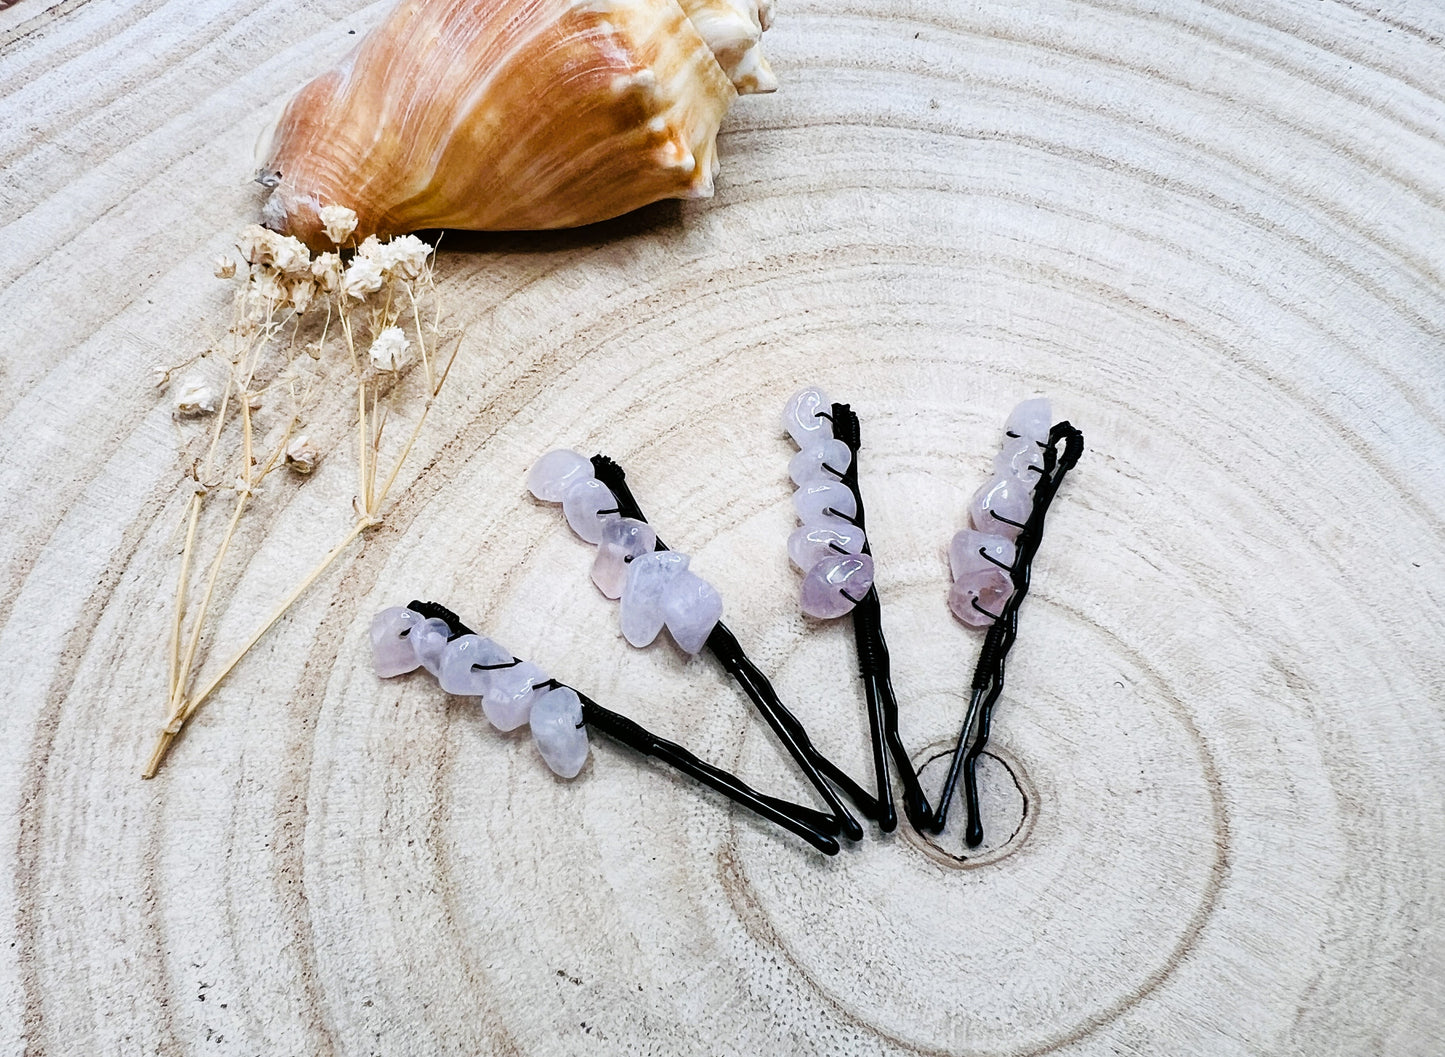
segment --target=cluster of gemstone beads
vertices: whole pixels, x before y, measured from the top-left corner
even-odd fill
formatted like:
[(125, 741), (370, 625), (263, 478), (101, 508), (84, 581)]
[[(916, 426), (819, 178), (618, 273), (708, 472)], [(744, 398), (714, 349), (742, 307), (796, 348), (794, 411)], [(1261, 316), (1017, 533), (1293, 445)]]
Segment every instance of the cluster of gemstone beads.
[(678, 646), (691, 655), (700, 652), (723, 613), (722, 597), (709, 583), (689, 570), (689, 556), (673, 550), (656, 550), (656, 534), (646, 522), (620, 516), (617, 499), (606, 485), (595, 478), (593, 462), (572, 450), (554, 450), (541, 457), (528, 473), (528, 490), (541, 501), (561, 503), (568, 522), (577, 535), (598, 548), (591, 572), (592, 580), (607, 598), (620, 599), (620, 622), (623, 635), (634, 647), (649, 645), (665, 626)]
[(873, 584), (874, 564), (871, 555), (864, 552), (865, 532), (857, 522), (857, 500), (854, 491), (843, 479), (852, 462), (852, 451), (833, 434), (829, 401), (820, 389), (809, 387), (790, 398), (783, 412), (783, 425), (800, 450), (789, 462), (789, 474), (796, 486), (793, 503), (801, 525), (788, 538), (790, 560), (805, 574), (801, 589), (801, 609), (808, 616), (827, 619), (846, 615), (867, 593)]
[(948, 600), (951, 611), (966, 624), (983, 627), (995, 622), (1015, 592), (1012, 572), (1016, 558), (1016, 540), (1032, 512), (1034, 491), (1044, 469), (1043, 451), (1047, 444), (1051, 427), (1049, 401), (1036, 397), (1019, 404), (1005, 422), (1003, 448), (994, 460), (992, 477), (974, 496), (969, 507), (972, 528), (959, 531), (950, 542), (949, 557), (954, 582)]
[(425, 616), (409, 608), (393, 607), (380, 611), (372, 622), (370, 631), (375, 671), (383, 679), (402, 675), (421, 667), (431, 673), (447, 693), (480, 699), (483, 714), (498, 730), (509, 731), (529, 723), (533, 740), (547, 765), (562, 778), (576, 777), (587, 759), (589, 744), (580, 698), (572, 688), (559, 685), (534, 664), (516, 658), (490, 638), (468, 633), (454, 637), (446, 620)]

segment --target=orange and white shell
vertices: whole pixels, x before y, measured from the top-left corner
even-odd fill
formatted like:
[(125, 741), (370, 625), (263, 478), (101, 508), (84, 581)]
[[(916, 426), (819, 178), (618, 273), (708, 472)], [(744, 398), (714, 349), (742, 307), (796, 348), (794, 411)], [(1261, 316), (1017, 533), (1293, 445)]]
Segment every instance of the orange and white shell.
[(331, 204), (349, 207), (359, 218), (353, 239), (433, 228), (508, 230), (565, 228), (609, 219), (659, 199), (707, 197), (712, 193), (718, 125), (737, 93), (773, 91), (777, 84), (758, 46), (770, 15), (770, 0), (620, 0), (403, 0), (339, 67), (308, 83), (288, 104), (275, 131), (260, 179), (274, 190), (261, 211), (267, 226), (319, 248), (330, 248), (318, 210)]

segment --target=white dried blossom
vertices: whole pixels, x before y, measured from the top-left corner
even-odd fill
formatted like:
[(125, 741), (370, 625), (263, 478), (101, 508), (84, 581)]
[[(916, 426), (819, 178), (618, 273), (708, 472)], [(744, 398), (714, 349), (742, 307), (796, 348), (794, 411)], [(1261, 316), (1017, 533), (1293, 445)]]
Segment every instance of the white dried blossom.
[(340, 288), (342, 272), (342, 267), (339, 255), (333, 252), (318, 254), (311, 264), (311, 273), (321, 293), (333, 293)]
[(237, 268), (235, 261), (227, 256), (222, 255), (215, 258), (214, 273), (215, 277), (219, 279), (229, 279), (235, 276)]
[(289, 278), (309, 275), (311, 260), (309, 249), (296, 238), (288, 236), (284, 237), (278, 236), (274, 238), (272, 266)]
[(288, 469), (298, 474), (307, 475), (314, 471), (320, 459), (320, 455), (306, 434), (302, 434), (291, 440), (284, 453), (285, 464)]
[(377, 258), (381, 255), (382, 244), (377, 236), (373, 234), (366, 237), (357, 249), (357, 255), (362, 257), (373, 258)]
[(327, 236), (333, 244), (340, 246), (351, 236), (357, 225), (357, 217), (354, 211), (342, 205), (330, 205), (320, 208), (318, 215), (324, 227)]
[(258, 296), (267, 301), (279, 303), (286, 301), (288, 293), (279, 276), (274, 270), (266, 266), (253, 266), (250, 277), (251, 287)]
[(384, 276), (381, 266), (374, 258), (358, 253), (347, 268), (342, 284), (342, 289), (346, 294), (359, 300), (365, 300), (366, 296), (379, 290), (383, 284)]
[(380, 371), (398, 371), (407, 364), (409, 358), (410, 342), (399, 327), (389, 327), (380, 332), (371, 345), (369, 354), (371, 363)]
[(266, 265), (274, 262), (277, 237), (274, 232), (252, 223), (242, 230), (237, 242), (237, 248), (243, 259), (253, 265)]
[(391, 240), (380, 248), (379, 258), (385, 271), (391, 276), (409, 281), (417, 278), (425, 266), (427, 258), (433, 248), (412, 234)]
[(289, 303), (298, 314), (304, 313), (310, 305), (316, 293), (316, 284), (309, 276), (291, 281), (287, 287)]
[(200, 382), (192, 382), (183, 386), (176, 396), (174, 402), (175, 414), (182, 417), (194, 417), (215, 412), (219, 398), (215, 388)]

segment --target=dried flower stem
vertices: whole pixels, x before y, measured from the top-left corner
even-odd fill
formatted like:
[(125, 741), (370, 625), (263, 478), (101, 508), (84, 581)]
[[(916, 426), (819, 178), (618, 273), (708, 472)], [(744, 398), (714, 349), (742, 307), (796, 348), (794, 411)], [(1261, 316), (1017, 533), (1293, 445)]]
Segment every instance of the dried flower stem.
[[(409, 455), (461, 344), (455, 345), (440, 382), (432, 375), (440, 333), (440, 305), (433, 296), (434, 316), (424, 330), (416, 286), (435, 291), (428, 246), (410, 237), (385, 244), (368, 238), (345, 269), (334, 253), (312, 259), (301, 245), (252, 226), (243, 234), (240, 248), (250, 266), (235, 302), (229, 374), (204, 454), (192, 460), (193, 493), (186, 506), (186, 531), (170, 638), (167, 719), (142, 776), (153, 778), (182, 728), (261, 639), (359, 536), (382, 520), (379, 513)], [(241, 521), (263, 479), (284, 461), (287, 448), (324, 367), (303, 367), (312, 361), (301, 356), (301, 312), (325, 302), (326, 312), (312, 359), (322, 362), (336, 312), (356, 387), (357, 496), (355, 521), (346, 534), (282, 600), (236, 652), (196, 691), (190, 692), (212, 599)], [(426, 380), (426, 399), (413, 428), (378, 492), (382, 436), (389, 416), (387, 405), (402, 377), (409, 344), (396, 317), (406, 310), (396, 287), (405, 291)], [(215, 551), (197, 605), (187, 606), (189, 582), (206, 495), (225, 481), (236, 491), (235, 503)], [(274, 389), (289, 394), (290, 417), (276, 421), (282, 437), (261, 465), (255, 461), (255, 412)], [(359, 350), (349, 306), (382, 289), (385, 297), (371, 303), (363, 323), (371, 333), (370, 359)], [(234, 472), (216, 462), (229, 423), (235, 423), (240, 450)], [(309, 375), (297, 400), (297, 372)], [(291, 308), (290, 328), (278, 309)], [(196, 415), (178, 404), (178, 414)]]
[(202, 495), (195, 493), (188, 504), (189, 512), (188, 524), (177, 586), (174, 617), (169, 646), (169, 693), (171, 701), (175, 701), (180, 680), (179, 656), (187, 586), (189, 577), (190, 564), (202, 502)]
[(143, 773), (144, 778), (154, 777), (176, 737), (193, 714), (271, 628), (366, 528), (378, 523), (375, 519), (363, 518), (358, 520), (351, 530), (281, 602), (203, 688), (173, 710), (160, 736)]

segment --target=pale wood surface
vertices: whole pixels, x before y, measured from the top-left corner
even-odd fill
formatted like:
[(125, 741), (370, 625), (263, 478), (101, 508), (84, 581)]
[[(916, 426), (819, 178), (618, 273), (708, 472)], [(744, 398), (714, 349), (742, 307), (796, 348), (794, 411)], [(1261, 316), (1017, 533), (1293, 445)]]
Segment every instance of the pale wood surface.
[[(156, 782), (137, 779), (165, 706), (163, 654), (182, 506), (171, 421), (148, 368), (193, 353), (226, 314), (209, 262), (257, 206), (248, 168), (264, 110), (344, 52), (382, 7), (264, 0), (24, 0), (0, 12), (0, 498), (0, 681), (0, 1054), (936, 1053), (941, 1054), (1437, 1054), (1445, 1033), (1445, 755), (1441, 730), (1445, 271), (1445, 9), (1424, 0), (1194, 0), (782, 2), (768, 44), (783, 90), (738, 104), (724, 129), (719, 196), (580, 235), (479, 239), (440, 258), (444, 285), (468, 342), (386, 527), (314, 590), (200, 714)], [(731, 623), (823, 745), (862, 774), (865, 726), (846, 629), (810, 627), (797, 613), (780, 400), (810, 379), (859, 407), (866, 432), (863, 471), (907, 738), (923, 761), (953, 736), (977, 639), (947, 616), (944, 553), (1014, 399), (1042, 390), (1090, 442), (1050, 521), (995, 737), (1031, 797), (1030, 829), (970, 870), (895, 834), (826, 858), (606, 743), (574, 785), (553, 780), (524, 739), (502, 737), (423, 678), (381, 684), (368, 670), (365, 626), (375, 609), (421, 595), (447, 600), (514, 649), (768, 789), (806, 796), (780, 752), (712, 662), (626, 648), (559, 513), (523, 496), (525, 467), (550, 446), (603, 449), (622, 459), (662, 533), (723, 590)], [(242, 563), (221, 582), (218, 643), (237, 640), (348, 523), (349, 470), (339, 459), (302, 488), (278, 489), (242, 528)]]

